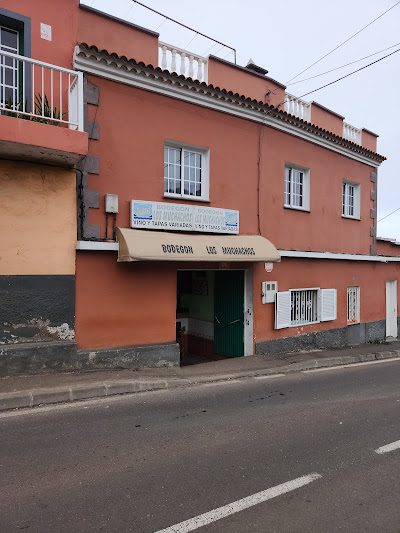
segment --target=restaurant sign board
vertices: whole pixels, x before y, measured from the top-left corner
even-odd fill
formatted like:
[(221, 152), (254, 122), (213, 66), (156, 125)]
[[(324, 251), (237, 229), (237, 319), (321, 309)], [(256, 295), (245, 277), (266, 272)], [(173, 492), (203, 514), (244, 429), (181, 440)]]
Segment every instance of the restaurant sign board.
[(135, 229), (146, 229), (195, 232), (234, 234), (239, 234), (239, 211), (220, 208), (213, 208), (194, 205), (136, 200), (131, 200), (131, 217), (130, 226)]

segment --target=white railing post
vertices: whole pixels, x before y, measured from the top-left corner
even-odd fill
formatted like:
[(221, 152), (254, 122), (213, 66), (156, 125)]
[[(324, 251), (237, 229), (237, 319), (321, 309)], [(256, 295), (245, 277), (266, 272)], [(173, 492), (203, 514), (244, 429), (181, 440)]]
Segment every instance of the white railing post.
[(84, 117), (83, 94), (84, 86), (83, 81), (84, 81), (82, 72), (77, 72), (77, 88), (78, 86), (77, 95), (77, 103), (76, 101), (77, 109), (77, 114), (78, 122), (77, 126), (78, 131), (84, 131)]
[(357, 144), (361, 144), (361, 129), (359, 129), (346, 122), (343, 122), (343, 136), (344, 138), (353, 142)]
[(311, 113), (310, 112), (311, 108), (311, 104), (302, 99), (288, 93), (286, 93), (284, 105), (284, 110), (288, 113), (293, 115), (306, 121), (310, 121), (311, 117)]
[[(190, 53), (188, 51), (159, 42), (159, 64), (163, 70), (168, 70), (171, 72), (175, 72), (186, 77), (190, 77), (207, 83), (208, 79), (208, 62), (207, 58)], [(178, 61), (180, 57), (179, 71), (178, 68)]]

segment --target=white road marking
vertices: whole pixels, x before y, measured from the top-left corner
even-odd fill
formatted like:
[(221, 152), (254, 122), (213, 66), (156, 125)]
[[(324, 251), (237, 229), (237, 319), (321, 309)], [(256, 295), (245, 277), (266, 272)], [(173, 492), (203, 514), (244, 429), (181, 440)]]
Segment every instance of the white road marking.
[(382, 454), (390, 452), (400, 448), (400, 440), (383, 446), (376, 449), (375, 452), (378, 454)]
[(307, 370), (301, 372), (307, 374), (310, 373), (315, 373), (319, 372), (336, 370), (343, 369), (350, 369), (355, 367), (371, 365), (380, 364), (390, 362), (400, 362), (400, 358), (389, 358), (391, 359), (376, 360), (364, 362), (345, 364), (347, 365), (338, 365), (331, 367), (326, 367)]
[(271, 379), (281, 377), (285, 377), (286, 375), (282, 373), (280, 374), (268, 375), (264, 375), (254, 376), (254, 379), (261, 379), (259, 380), (266, 379)]
[(319, 473), (312, 473), (265, 490), (205, 513), (157, 532), (155, 533), (187, 533), (231, 515), (279, 496), (302, 487), (322, 477)]

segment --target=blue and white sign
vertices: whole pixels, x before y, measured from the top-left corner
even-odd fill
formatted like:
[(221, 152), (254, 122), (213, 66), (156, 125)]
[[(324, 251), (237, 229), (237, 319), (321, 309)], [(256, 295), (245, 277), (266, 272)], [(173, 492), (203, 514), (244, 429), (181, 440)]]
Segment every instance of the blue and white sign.
[(208, 233), (216, 233), (239, 234), (239, 211), (191, 205), (162, 202), (153, 202), (138, 200), (131, 200), (131, 227), (138, 229), (150, 229), (176, 231), (192, 231)]

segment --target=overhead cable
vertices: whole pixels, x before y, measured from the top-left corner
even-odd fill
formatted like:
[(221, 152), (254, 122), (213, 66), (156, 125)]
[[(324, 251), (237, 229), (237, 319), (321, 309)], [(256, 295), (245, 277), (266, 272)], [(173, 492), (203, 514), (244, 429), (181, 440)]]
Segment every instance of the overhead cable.
[(137, 0), (130, 0), (133, 2), (163, 17), (187, 29), (196, 33), (196, 34), (206, 38), (231, 50), (234, 54), (234, 61), (236, 65), (236, 49), (203, 33), (198, 31), (193, 28), (162, 13)]
[(317, 78), (327, 74), (341, 69), (351, 65), (362, 61), (366, 59), (374, 56), (400, 45), (400, 42), (393, 45), (368, 55), (361, 58), (345, 64), (329, 70), (319, 74), (290, 83), (287, 85), (289, 86), (297, 84)]
[(349, 37), (340, 43), (335, 47), (324, 55), (297, 74), (291, 78), (286, 82), (286, 85), (308, 70), (338, 49), (348, 42), (363, 31), (390, 11), (395, 7), (400, 4), (400, 0), (398, 0), (396, 3), (360, 29)]
[(349, 73), (318, 88), (303, 94), (298, 98), (302, 98), (318, 91), (326, 87), (336, 83), (352, 75), (373, 65), (395, 54), (400, 51), (400, 47), (394, 51), (374, 61)]

